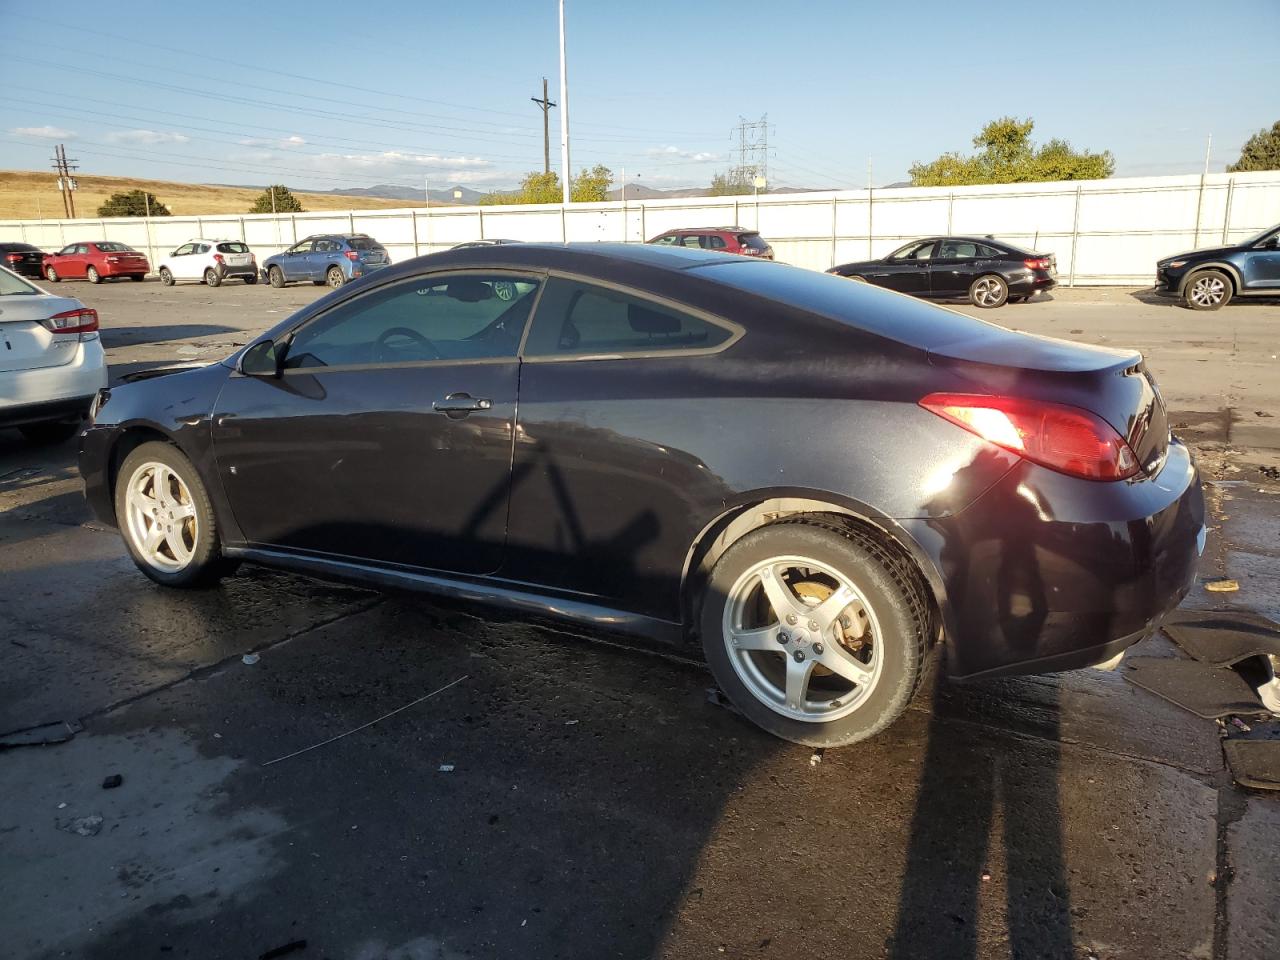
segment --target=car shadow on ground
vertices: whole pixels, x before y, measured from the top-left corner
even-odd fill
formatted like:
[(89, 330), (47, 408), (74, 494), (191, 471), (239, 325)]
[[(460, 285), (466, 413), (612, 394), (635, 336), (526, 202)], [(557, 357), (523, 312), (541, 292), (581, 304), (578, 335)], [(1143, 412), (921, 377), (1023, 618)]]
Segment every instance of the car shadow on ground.
[(225, 333), (244, 333), (239, 328), (218, 324), (182, 324), (160, 325), (119, 326), (115, 324), (101, 328), (101, 337), (105, 348), (127, 347), (144, 344), (195, 339)]
[[(1168, 307), (1174, 307), (1192, 312), (1180, 297), (1157, 293), (1153, 287), (1149, 287), (1136, 290), (1128, 291), (1128, 296), (1144, 304)], [(1226, 306), (1218, 309), (1234, 309), (1240, 307), (1275, 307), (1280, 300), (1280, 293), (1275, 297), (1258, 297), (1254, 296), (1242, 297), (1233, 297)]]

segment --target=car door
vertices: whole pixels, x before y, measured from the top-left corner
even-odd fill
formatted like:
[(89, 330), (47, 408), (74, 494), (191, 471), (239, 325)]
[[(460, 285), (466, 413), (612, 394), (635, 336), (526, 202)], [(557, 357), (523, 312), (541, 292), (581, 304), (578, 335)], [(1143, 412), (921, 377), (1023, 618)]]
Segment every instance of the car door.
[(1244, 290), (1280, 289), (1280, 229), (1262, 240), (1246, 253), (1242, 278)]
[(705, 448), (706, 434), (722, 429), (726, 409), (718, 399), (703, 397), (709, 366), (720, 361), (712, 355), (731, 346), (742, 333), (732, 323), (618, 288), (552, 276), (542, 294), (524, 351), (511, 487), (510, 528), (503, 577), (559, 590), (582, 599), (668, 619), (676, 619), (681, 565), (705, 517), (719, 514), (729, 493), (716, 472), (688, 451)]
[(310, 258), (312, 279), (321, 280), (325, 278), (328, 268), (343, 259), (342, 245), (339, 241), (330, 239), (316, 241), (314, 251)]
[(284, 274), (287, 281), (311, 279), (309, 258), (313, 249), (315, 241), (310, 238), (297, 243), (288, 249), (275, 261)]
[(172, 271), (176, 279), (190, 280), (198, 278), (201, 273), (196, 252), (198, 244), (188, 243), (179, 248), (174, 255)]
[(862, 273), (869, 281), (886, 288), (917, 295), (930, 293), (929, 269), (936, 244), (935, 240), (913, 241)]
[(983, 262), (980, 254), (986, 249), (973, 241), (958, 239), (941, 239), (935, 256), (931, 258), (927, 272), (929, 279), (929, 291), (933, 296), (950, 297), (965, 296), (975, 277), (979, 263)]
[[(214, 407), (213, 438), (219, 473), (239, 528), (251, 543), (281, 550), (469, 574), (488, 574), (499, 568), (505, 543), (511, 455), (519, 376), (518, 347), (541, 280), (527, 274), (492, 271), (435, 274), (386, 284), (339, 303), (307, 321), (278, 346), (284, 357), (279, 377), (230, 375)], [(500, 300), (493, 287), (500, 282), (516, 287), (513, 301)]]
[(90, 259), (90, 246), (86, 244), (75, 244), (70, 255), (65, 261), (66, 266), (65, 273), (60, 263), (59, 271), (64, 277), (75, 278), (85, 278), (87, 270)]

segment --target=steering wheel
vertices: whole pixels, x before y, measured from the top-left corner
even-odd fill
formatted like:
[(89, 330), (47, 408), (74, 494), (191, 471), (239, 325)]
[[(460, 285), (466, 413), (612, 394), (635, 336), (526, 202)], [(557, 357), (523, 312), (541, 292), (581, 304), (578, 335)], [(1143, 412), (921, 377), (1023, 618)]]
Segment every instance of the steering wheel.
[(382, 362), (397, 359), (393, 356), (387, 356), (387, 347), (390, 340), (395, 337), (400, 336), (408, 338), (432, 354), (425, 359), (442, 359), (442, 355), (432, 342), (413, 329), (405, 327), (393, 327), (382, 332), (373, 345), (373, 351), (375, 362)]

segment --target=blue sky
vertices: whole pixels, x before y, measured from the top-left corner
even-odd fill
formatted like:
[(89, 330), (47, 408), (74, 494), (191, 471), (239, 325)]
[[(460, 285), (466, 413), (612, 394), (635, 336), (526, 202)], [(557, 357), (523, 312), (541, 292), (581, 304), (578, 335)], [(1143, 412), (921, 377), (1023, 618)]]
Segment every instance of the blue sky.
[[(1113, 151), (1119, 176), (1200, 172), (1208, 133), (1213, 135), (1212, 170), (1224, 169), (1250, 134), (1280, 119), (1279, 0), (1236, 2), (907, 3), (795, 2), (789, 4), (662, 0), (623, 4), (567, 0), (572, 166), (604, 163), (629, 180), (660, 188), (701, 185), (733, 162), (730, 132), (739, 119), (769, 116), (770, 186), (849, 187), (866, 185), (869, 161), (877, 185), (906, 179), (911, 162), (970, 147), (971, 136), (988, 120), (1004, 114), (1034, 117), (1036, 140), (1064, 137), (1076, 146)], [(531, 102), (545, 74), (559, 99), (556, 0), (455, 3), (318, 1), (240, 5), (130, 2), (102, 18), (102, 3), (31, 4), (0, 0), (0, 169), (47, 169), (54, 142), (64, 141), (84, 172), (205, 182), (261, 184), (273, 181), (317, 189), (378, 184), (508, 186), (542, 164), (541, 110)], [(558, 167), (558, 110), (552, 110), (552, 164)]]

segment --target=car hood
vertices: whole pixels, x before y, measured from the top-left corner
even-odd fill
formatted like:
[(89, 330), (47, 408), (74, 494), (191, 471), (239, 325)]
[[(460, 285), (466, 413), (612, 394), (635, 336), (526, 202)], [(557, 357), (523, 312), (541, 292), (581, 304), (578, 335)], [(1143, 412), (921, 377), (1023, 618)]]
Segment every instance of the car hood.
[(1159, 263), (1164, 263), (1171, 260), (1195, 257), (1200, 258), (1210, 258), (1223, 256), (1237, 251), (1241, 248), (1234, 246), (1225, 246), (1217, 248), (1204, 248), (1186, 251), (1170, 255), (1160, 258)]

